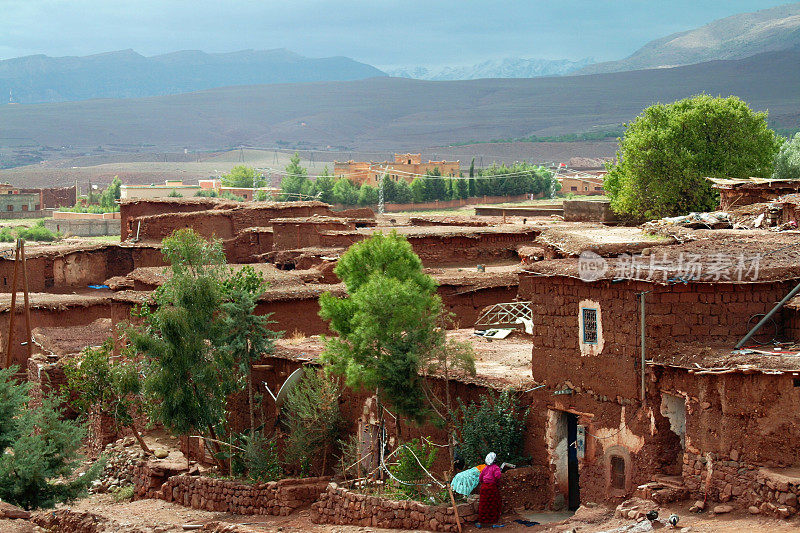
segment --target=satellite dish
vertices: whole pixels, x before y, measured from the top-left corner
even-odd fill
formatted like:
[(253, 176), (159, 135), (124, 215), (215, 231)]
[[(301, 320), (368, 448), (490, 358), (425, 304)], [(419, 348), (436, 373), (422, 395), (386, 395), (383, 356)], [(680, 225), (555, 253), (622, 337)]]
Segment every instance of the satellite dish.
[(295, 387), (304, 374), (304, 368), (301, 367), (292, 372), (280, 388), (277, 394), (273, 394), (266, 382), (263, 383), (266, 389), (275, 402), (277, 410), (280, 410), (290, 390)]

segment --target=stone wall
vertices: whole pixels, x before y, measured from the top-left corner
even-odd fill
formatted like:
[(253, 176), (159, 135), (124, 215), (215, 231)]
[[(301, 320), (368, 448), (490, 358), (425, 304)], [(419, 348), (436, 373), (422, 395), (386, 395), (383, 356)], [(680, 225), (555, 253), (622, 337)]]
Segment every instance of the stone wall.
[(135, 499), (151, 498), (160, 499), (196, 509), (245, 515), (268, 515), (285, 516), (316, 501), (328, 485), (330, 478), (326, 477), (289, 479), (266, 483), (248, 483), (239, 481), (184, 474), (172, 475), (176, 472), (171, 469), (168, 462), (164, 468), (156, 460), (142, 463), (136, 467), (134, 477)]
[(797, 511), (800, 492), (800, 477), (784, 473), (779, 469), (765, 468), (739, 461), (738, 452), (728, 457), (711, 454), (701, 455), (686, 452), (684, 456), (684, 464), (683, 473), (685, 484), (695, 498), (702, 500), (707, 494), (710, 499), (721, 502), (727, 502), (735, 507), (746, 508), (753, 514), (764, 514), (784, 518), (794, 515)]
[[(454, 510), (449, 505), (430, 506), (411, 501), (400, 501), (354, 493), (331, 482), (324, 493), (311, 507), (311, 521), (320, 524), (353, 525), (360, 526), (415, 530), (445, 531), (449, 532), (458, 531)], [(466, 521), (474, 522), (477, 518), (477, 501), (459, 505), (458, 510), (463, 527)]]

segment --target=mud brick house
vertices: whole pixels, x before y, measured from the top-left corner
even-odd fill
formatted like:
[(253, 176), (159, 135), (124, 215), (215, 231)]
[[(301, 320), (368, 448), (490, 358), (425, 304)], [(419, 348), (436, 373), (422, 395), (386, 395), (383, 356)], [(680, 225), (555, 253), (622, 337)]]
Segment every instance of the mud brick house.
[(520, 276), (519, 299), (530, 300), (535, 324), (532, 342), (532, 378), (545, 386), (532, 405), (538, 416), (532, 431), (543, 431), (550, 466), (553, 501), (575, 509), (580, 501), (618, 500), (637, 493), (656, 498), (706, 497), (788, 516), (796, 511), (797, 459), (800, 448), (800, 360), (797, 356), (797, 312), (791, 305), (775, 315), (743, 349), (734, 349), (739, 341), (800, 282), (800, 263), (796, 235), (726, 230), (702, 233), (702, 239), (678, 245), (654, 246), (643, 254), (602, 259), (598, 254), (532, 263)]
[(712, 183), (712, 187), (718, 190), (720, 194), (720, 210), (726, 211), (735, 208), (757, 203), (770, 202), (784, 195), (800, 192), (800, 179), (766, 179), (753, 177), (746, 179), (726, 179), (706, 178)]
[(421, 154), (406, 153), (402, 154), (396, 153), (394, 162), (358, 162), (354, 161), (340, 162), (334, 161), (334, 175), (343, 176), (360, 185), (365, 184), (378, 186), (384, 173), (392, 180), (396, 182), (402, 179), (410, 183), (415, 176), (424, 174), (438, 168), (442, 176), (458, 176), (460, 172), (460, 161), (430, 161), (423, 163), (421, 159)]

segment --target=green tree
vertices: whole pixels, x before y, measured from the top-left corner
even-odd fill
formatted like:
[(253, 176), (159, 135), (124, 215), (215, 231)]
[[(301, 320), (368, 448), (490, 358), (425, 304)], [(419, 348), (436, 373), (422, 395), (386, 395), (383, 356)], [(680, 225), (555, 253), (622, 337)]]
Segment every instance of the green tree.
[(410, 189), (412, 194), (412, 198), (414, 203), (421, 203), (426, 201), (425, 180), (417, 177), (412, 180), (410, 185)]
[(296, 152), (290, 159), (290, 163), (285, 167), (286, 175), (281, 182), (281, 189), (283, 193), (282, 200), (296, 200), (301, 199), (299, 195), (303, 193), (303, 187), (308, 181), (308, 173), (307, 169), (301, 166), (299, 154)]
[(156, 310), (143, 309), (144, 323), (128, 332), (134, 347), (145, 357), (145, 389), (153, 417), (175, 434), (201, 433), (210, 436), (218, 463), (224, 468), (218, 443), (218, 432), (224, 427), (228, 395), (247, 389), (250, 362), (270, 347), (270, 336), (265, 330), (266, 318), (253, 316), (254, 298), (260, 293), (263, 283), (251, 268), (232, 273), (227, 267), (221, 241), (207, 241), (190, 229), (177, 230), (162, 242), (162, 253), (171, 270), (171, 276), (154, 292)]
[(376, 188), (364, 183), (359, 190), (358, 200), (358, 204), (362, 206), (375, 206), (378, 202), (379, 191)]
[(99, 348), (85, 348), (79, 357), (67, 359), (63, 366), (66, 382), (64, 389), (74, 408), (79, 412), (95, 412), (109, 415), (118, 426), (130, 428), (142, 449), (146, 452), (151, 452), (134, 424), (134, 417), (141, 405), (132, 399), (141, 393), (140, 369), (136, 362), (129, 358), (112, 357), (113, 343), (109, 337)]
[(446, 179), (443, 179), (440, 169), (437, 167), (432, 170), (426, 171), (425, 178), (423, 178), (425, 197), (426, 201), (444, 200), (448, 199), (447, 192)]
[(344, 205), (354, 205), (358, 202), (359, 190), (353, 185), (351, 181), (346, 178), (340, 178), (335, 184), (332, 191), (334, 200), (337, 203)]
[(99, 202), (101, 207), (108, 208), (118, 207), (116, 203), (121, 197), (121, 185), (122, 183), (118, 176), (115, 176), (109, 186), (101, 193)]
[(389, 174), (383, 177), (381, 184), (384, 192), (384, 202), (389, 203), (395, 203), (397, 198), (396, 189), (397, 188), (396, 183)]
[(775, 168), (773, 177), (779, 179), (800, 179), (800, 133), (796, 133), (793, 137), (785, 141), (775, 159)]
[(780, 138), (767, 126), (767, 113), (754, 112), (741, 100), (735, 97), (721, 98), (699, 95), (666, 105), (659, 104), (646, 108), (626, 129), (617, 153), (618, 162), (609, 166), (609, 172), (604, 181), (604, 187), (610, 197), (612, 209), (619, 214), (639, 219), (651, 219), (716, 208), (717, 197), (705, 177), (724, 178), (768, 177), (772, 175), (775, 156), (780, 148)]
[(231, 173), (221, 176), (221, 184), (226, 187), (245, 188), (254, 188), (263, 187), (267, 184), (265, 178), (250, 166), (238, 165), (232, 168)]
[(396, 183), (395, 190), (394, 202), (399, 203), (412, 203), (414, 200), (414, 196), (409, 184), (405, 179), (402, 179)]
[(399, 413), (422, 421), (430, 412), (425, 402), (419, 363), (439, 340), (437, 324), (441, 311), (441, 300), (436, 291), (436, 282), (422, 271), (422, 263), (405, 238), (393, 232), (387, 236), (379, 232), (368, 239), (351, 246), (338, 263), (334, 273), (345, 283), (348, 296), (340, 299), (327, 292), (320, 297), (321, 316), (330, 322), (330, 328), (337, 336), (327, 338), (322, 358), (332, 372), (345, 377), (347, 386), (377, 391), (379, 399), (391, 403)]
[(497, 397), (487, 394), (482, 396), (480, 402), (465, 404), (459, 399), (459, 406), (452, 415), (455, 420), (456, 437), (459, 443), (458, 450), (466, 464), (481, 464), (488, 449), (497, 453), (497, 462), (517, 462), (523, 458), (523, 447), (525, 431), (525, 420), (529, 412), (520, 407), (511, 389), (505, 389)]
[(335, 200), (333, 190), (336, 182), (336, 178), (330, 174), (326, 165), (320, 175), (315, 179), (316, 190), (320, 195), (319, 200), (326, 203), (334, 203)]
[(80, 422), (62, 418), (59, 397), (45, 396), (39, 406), (29, 406), (28, 384), (17, 384), (13, 377), (17, 367), (6, 369), (0, 369), (0, 447), (3, 451), (0, 455), (0, 499), (27, 509), (53, 506), (57, 503), (70, 501), (83, 495), (92, 481), (98, 476), (105, 464), (102, 460), (97, 462), (81, 476), (75, 476), (75, 470), (81, 465), (81, 457), (79, 453), (86, 430)]
[(327, 459), (330, 452), (330, 444), (337, 441), (344, 426), (344, 421), (339, 408), (340, 388), (339, 383), (307, 366), (304, 375), (298, 385), (289, 392), (282, 410), (281, 418), (287, 430), (284, 459), (287, 469), (301, 475), (308, 475), (316, 462), (319, 475), (324, 475), (327, 468)]

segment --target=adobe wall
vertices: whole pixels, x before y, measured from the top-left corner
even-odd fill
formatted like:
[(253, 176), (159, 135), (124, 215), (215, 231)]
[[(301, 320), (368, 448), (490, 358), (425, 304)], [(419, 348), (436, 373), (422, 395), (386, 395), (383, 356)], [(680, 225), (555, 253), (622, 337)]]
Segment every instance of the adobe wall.
[[(37, 250), (34, 255), (30, 249), (26, 261), (29, 292), (53, 292), (58, 293), (71, 292), (77, 289), (84, 289), (90, 284), (103, 284), (108, 278), (127, 274), (137, 267), (154, 266), (163, 266), (164, 262), (159, 247), (106, 245), (105, 246), (50, 253), (45, 250)], [(0, 293), (9, 293), (12, 288), (14, 263), (13, 257), (3, 256), (0, 260)], [(21, 291), (22, 283), (20, 274), (17, 290)]]
[(41, 203), (42, 209), (64, 207), (73, 207), (77, 202), (76, 186), (60, 187), (33, 189), (20, 189), (20, 193), (40, 193)]
[(281, 219), (283, 220), (272, 222), (273, 234), (273, 250), (278, 251), (322, 246), (322, 239), (321, 232), (334, 231), (346, 231), (355, 229), (355, 225), (344, 219), (325, 219), (317, 221), (300, 219), (293, 221)]
[[(414, 251), (426, 266), (461, 264), (472, 262), (491, 261), (517, 258), (516, 249), (519, 244), (532, 243), (539, 231), (533, 229), (523, 233), (511, 232), (507, 233), (481, 232), (477, 230), (473, 235), (453, 234), (412, 234), (406, 236)], [(328, 232), (320, 235), (322, 247), (347, 247), (368, 237), (368, 235), (361, 233)]]
[(788, 187), (782, 183), (780, 187), (766, 188), (739, 188), (735, 189), (719, 188), (720, 198), (720, 210), (725, 211), (731, 209), (757, 203), (771, 202), (783, 195), (797, 192), (799, 187)]
[(262, 262), (261, 257), (265, 254), (272, 252), (273, 248), (273, 239), (274, 233), (272, 228), (249, 228), (237, 233), (234, 237), (223, 241), (223, 247), (228, 263), (245, 263)]
[[(445, 311), (455, 313), (455, 322), (462, 327), (473, 327), (484, 307), (504, 302), (510, 302), (516, 300), (518, 287), (517, 285), (494, 287), (464, 291), (465, 287), (457, 286), (440, 285), (437, 292), (441, 296)], [(454, 325), (454, 330), (459, 327)]]
[[(663, 286), (642, 282), (624, 281), (616, 283), (606, 280), (589, 283), (569, 277), (520, 275), (519, 299), (532, 301), (534, 324), (532, 363), (534, 379), (550, 384), (562, 380), (567, 373), (574, 384), (607, 396), (634, 399), (639, 395), (640, 366), (639, 339), (639, 292), (654, 290), (646, 296), (646, 329), (647, 349), (653, 352), (668, 350), (679, 344), (691, 344), (701, 340), (707, 344), (734, 344), (749, 331), (748, 321), (754, 314), (765, 313), (791, 289), (791, 282), (737, 284), (733, 283), (694, 283)], [(600, 322), (599, 341), (596, 345), (582, 345), (580, 335), (579, 312), (583, 301), (585, 306), (597, 308)]]
[[(800, 399), (800, 387), (795, 385), (797, 378), (790, 375), (769, 375), (761, 373), (689, 374), (683, 369), (655, 367), (652, 372), (654, 383), (650, 389), (657, 402), (660, 395), (669, 394), (685, 401), (685, 432), (686, 452), (683, 458), (682, 474), (688, 487), (697, 498), (706, 493), (716, 501), (729, 502), (741, 507), (764, 504), (797, 506), (796, 496), (800, 488), (800, 477), (786, 471), (790, 479), (780, 479), (781, 468), (796, 467), (800, 453), (800, 415), (796, 408)], [(764, 509), (774, 514), (777, 510), (767, 505)]]
[(617, 217), (611, 210), (610, 201), (606, 200), (587, 200), (565, 199), (563, 203), (564, 221), (573, 222), (577, 221), (581, 222), (585, 221), (594, 222), (611, 222), (615, 221)]
[[(85, 305), (56, 305), (49, 307), (38, 307), (34, 306), (30, 309), (31, 329), (39, 327), (60, 327), (85, 326), (100, 318), (107, 318), (111, 316), (110, 302), (101, 300)], [(26, 339), (26, 331), (21, 294), (17, 300), (17, 311), (14, 321), (14, 341), (11, 348), (12, 363), (24, 369), (28, 366), (28, 347), (21, 344)], [(10, 316), (8, 310), (0, 312), (0, 345), (5, 349), (8, 336), (8, 324)]]
[[(531, 194), (522, 194), (524, 195), (504, 196), (485, 196), (454, 200), (439, 200), (427, 202), (411, 203), (386, 203), (384, 211), (388, 213), (395, 212), (448, 209), (472, 205), (488, 204), (512, 202), (517, 202), (531, 199)], [(543, 194), (535, 194), (533, 198), (542, 198)]]
[(191, 199), (175, 198), (143, 199), (121, 200), (120, 205), (121, 231), (121, 240), (124, 241), (135, 235), (136, 225), (131, 226), (131, 219), (139, 217), (173, 213), (181, 213), (197, 211), (202, 211), (219, 208), (232, 208), (240, 203), (216, 198), (205, 198), (200, 197)]
[(260, 203), (243, 205), (239, 204), (232, 208), (185, 212), (174, 212), (125, 218), (127, 214), (123, 214), (122, 224), (123, 228), (123, 240), (138, 233), (140, 241), (161, 241), (175, 230), (183, 228), (191, 228), (206, 238), (214, 237), (228, 240), (247, 228), (271, 226), (270, 221), (274, 218), (288, 218), (318, 216), (332, 216), (329, 205), (319, 202), (284, 202), (282, 203)]

